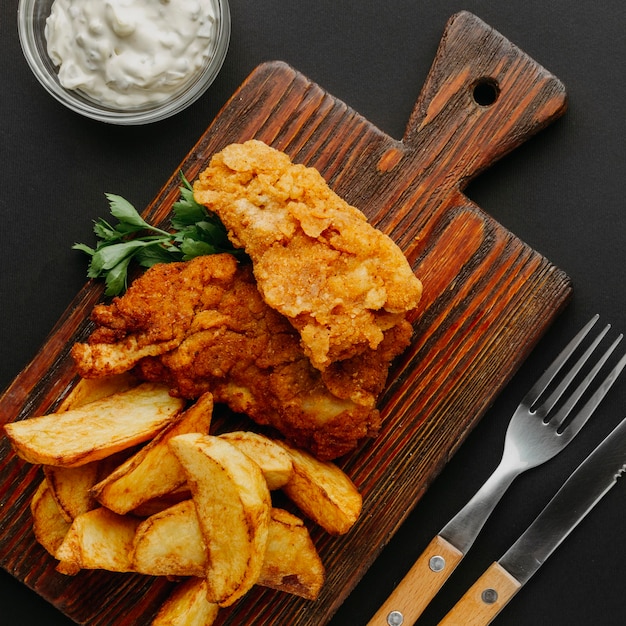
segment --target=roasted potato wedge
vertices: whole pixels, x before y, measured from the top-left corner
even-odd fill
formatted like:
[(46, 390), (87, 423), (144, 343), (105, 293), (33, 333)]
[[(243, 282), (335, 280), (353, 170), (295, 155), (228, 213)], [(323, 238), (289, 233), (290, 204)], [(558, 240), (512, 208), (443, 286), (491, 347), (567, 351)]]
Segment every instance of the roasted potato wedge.
[(191, 578), (178, 585), (162, 606), (152, 623), (152, 626), (211, 626), (217, 617), (219, 606), (207, 600), (207, 582), (205, 578)]
[(148, 518), (139, 524), (134, 538), (131, 565), (133, 571), (154, 576), (183, 576), (206, 577), (208, 569), (207, 551), (194, 504), (191, 500), (186, 500)]
[(208, 433), (211, 422), (213, 407), (212, 395), (208, 393), (200, 397), (197, 402), (180, 415), (151, 441), (103, 480), (93, 487), (92, 493), (101, 504), (120, 514), (124, 514), (155, 498), (163, 496), (180, 488), (185, 484), (186, 476), (179, 461), (167, 444), (170, 439), (183, 433)]
[(219, 436), (237, 447), (260, 466), (270, 490), (280, 489), (289, 479), (294, 469), (290, 455), (280, 446), (271, 439), (255, 432), (247, 431), (236, 431), (223, 434)]
[(313, 600), (317, 598), (325, 579), (325, 570), (318, 553), (302, 520), (296, 516), (282, 509), (273, 508), (267, 547), (263, 566), (257, 584)]
[(121, 516), (103, 507), (99, 507), (83, 514), (74, 519), (63, 541), (56, 552), (56, 558), (63, 563), (73, 564), (83, 569), (101, 569), (120, 572), (126, 572), (131, 571), (131, 561), (133, 542), (136, 530), (140, 520), (131, 516)]
[(164, 511), (174, 505), (186, 500), (191, 499), (191, 494), (186, 484), (176, 490), (149, 500), (141, 504), (136, 508), (132, 510), (131, 514), (143, 518), (147, 518), (151, 516)]
[(138, 385), (139, 381), (130, 372), (103, 378), (88, 379), (82, 378), (80, 379), (60, 404), (56, 411), (57, 413), (78, 408), (92, 402), (112, 395), (118, 393), (126, 391), (133, 387)]
[(63, 516), (53, 496), (46, 479), (44, 479), (39, 485), (31, 500), (30, 508), (33, 519), (33, 528), (35, 537), (40, 545), (50, 554), (55, 556), (57, 551), (70, 527), (70, 523)]
[(334, 463), (319, 460), (309, 453), (295, 448), (281, 441), (280, 445), (290, 454), (293, 464), (293, 472), (291, 478), (282, 489), (293, 502), (310, 518), (331, 534), (338, 535), (348, 532), (360, 515), (362, 504), (362, 497), (349, 477)]
[(192, 495), (209, 558), (210, 567), (207, 573), (207, 596), (209, 601), (224, 606), (230, 605), (247, 592), (258, 580), (264, 559), (269, 529), (271, 503), (269, 490), (259, 466), (245, 454), (226, 441), (217, 437), (195, 433), (177, 436), (170, 440), (170, 445), (184, 468)]
[(170, 396), (166, 386), (145, 383), (122, 393), (118, 393), (73, 410), (41, 416), (6, 424), (5, 430), (16, 453), (26, 461), (37, 464), (76, 467), (102, 458), (150, 439), (173, 420), (183, 408), (183, 400)]
[(48, 483), (51, 492), (64, 518), (69, 522), (79, 515), (92, 509), (97, 506), (90, 490), (97, 481), (98, 477), (99, 462), (95, 461), (81, 466), (71, 468), (45, 465), (43, 471)]

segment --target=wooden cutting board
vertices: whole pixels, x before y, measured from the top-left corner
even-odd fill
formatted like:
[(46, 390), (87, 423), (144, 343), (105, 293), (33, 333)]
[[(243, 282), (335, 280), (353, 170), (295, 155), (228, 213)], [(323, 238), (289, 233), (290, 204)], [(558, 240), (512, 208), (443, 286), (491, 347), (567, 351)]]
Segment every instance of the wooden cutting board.
[[(572, 291), (569, 277), (470, 202), (462, 191), (469, 180), (564, 112), (567, 100), (562, 83), (474, 15), (464, 12), (450, 18), (433, 65), (401, 141), (389, 137), (336, 98), (282, 62), (263, 63), (245, 80), (180, 166), (190, 181), (207, 165), (212, 154), (232, 142), (256, 138), (288, 153), (294, 160), (318, 168), (337, 193), (356, 206), (401, 246), (424, 285), (423, 302), (412, 318), (415, 330), (413, 343), (395, 365), (380, 404), (384, 425), (380, 435), (340, 462), (365, 496), (362, 519), (348, 535), (336, 539), (313, 527), (312, 534), (327, 569), (327, 582), (317, 602), (258, 588), (218, 618), (218, 624), (292, 624), (318, 626), (327, 622), (568, 300)], [(28, 504), (41, 471), (16, 459), (4, 437), (0, 445), (0, 557), (2, 566), (78, 623), (146, 625), (171, 588), (170, 583), (135, 575), (89, 571), (70, 578), (55, 573), (54, 562), (34, 541)], [(3, 423), (50, 410), (71, 389), (76, 377), (67, 351), (75, 341), (84, 339), (91, 328), (87, 319), (94, 304), (102, 299), (102, 286), (91, 282), (84, 287), (32, 363), (17, 378), (0, 400), (0, 413)], [(178, 169), (144, 213), (150, 222), (165, 221), (178, 194)]]

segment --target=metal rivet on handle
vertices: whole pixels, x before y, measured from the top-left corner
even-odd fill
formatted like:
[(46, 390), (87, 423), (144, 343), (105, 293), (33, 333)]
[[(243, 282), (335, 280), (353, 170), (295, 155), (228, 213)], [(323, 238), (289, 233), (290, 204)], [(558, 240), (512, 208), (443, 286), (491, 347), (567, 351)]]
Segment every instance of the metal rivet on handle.
[(445, 567), (445, 559), (439, 555), (434, 555), (429, 561), (429, 565), (430, 569), (434, 572), (441, 572)]
[(404, 616), (400, 611), (394, 610), (389, 613), (387, 617), (387, 624), (390, 626), (401, 626), (404, 622)]
[(481, 595), (481, 600), (487, 604), (494, 604), (498, 598), (498, 594), (496, 590), (491, 588), (488, 588), (483, 591)]

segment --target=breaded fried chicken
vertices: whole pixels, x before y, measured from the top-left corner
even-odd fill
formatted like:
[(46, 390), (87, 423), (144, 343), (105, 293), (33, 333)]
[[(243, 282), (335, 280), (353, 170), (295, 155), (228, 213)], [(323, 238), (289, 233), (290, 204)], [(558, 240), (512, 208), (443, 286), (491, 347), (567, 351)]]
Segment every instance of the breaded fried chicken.
[(194, 186), (194, 198), (219, 216), (229, 232), (229, 237), (235, 246), (243, 247), (252, 260), (258, 287), (266, 303), (287, 317), (300, 334), (303, 349), (313, 365), (322, 371), (334, 363), (375, 349), (381, 344), (386, 331), (403, 322), (406, 312), (416, 307), (421, 296), (422, 286), (401, 251), (391, 239), (370, 225), (358, 209), (348, 204), (330, 189), (317, 170), (292, 163), (287, 155), (259, 141), (252, 140), (241, 144), (231, 144), (215, 155)]
[(387, 331), (377, 351), (369, 349), (360, 355), (329, 367), (322, 373), (313, 367), (301, 348), (299, 335), (287, 319), (266, 304), (260, 295), (249, 265), (238, 265), (232, 254), (201, 256), (189, 262), (154, 266), (133, 282), (125, 295), (94, 309), (93, 319), (97, 327), (86, 344), (76, 344), (71, 351), (80, 373), (87, 379), (132, 369), (143, 379), (168, 383), (175, 395), (193, 399), (208, 391), (212, 392), (216, 401), (228, 404), (233, 411), (245, 413), (259, 423), (274, 426), (296, 445), (310, 450), (321, 459), (332, 459), (351, 451), (363, 437), (374, 435), (379, 427), (379, 414), (374, 404), (384, 385), (390, 361), (408, 345), (412, 329), (406, 321)]

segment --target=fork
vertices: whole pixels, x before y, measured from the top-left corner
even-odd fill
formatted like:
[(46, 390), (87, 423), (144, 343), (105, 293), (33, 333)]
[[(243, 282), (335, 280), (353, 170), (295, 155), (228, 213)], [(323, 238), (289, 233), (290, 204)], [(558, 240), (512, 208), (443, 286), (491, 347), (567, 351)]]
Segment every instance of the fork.
[[(573, 418), (567, 419), (589, 386), (622, 339), (621, 333), (600, 357), (586, 376), (555, 411), (557, 404), (609, 330), (611, 325), (605, 326), (571, 368), (563, 374), (560, 382), (554, 380), (600, 317), (596, 314), (573, 338), (523, 398), (513, 415), (507, 429), (502, 457), (496, 469), (472, 498), (441, 530), (431, 541), (416, 562), (369, 622), (367, 626), (411, 626), (415, 621), (453, 572), (472, 545), (493, 510), (515, 478), (520, 474), (551, 459), (569, 444), (588, 420), (626, 365), (626, 353)], [(553, 382), (559, 384), (548, 394), (548, 388)]]

